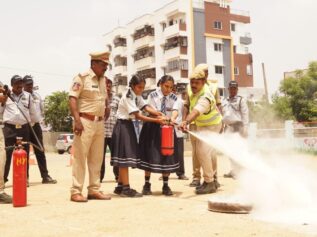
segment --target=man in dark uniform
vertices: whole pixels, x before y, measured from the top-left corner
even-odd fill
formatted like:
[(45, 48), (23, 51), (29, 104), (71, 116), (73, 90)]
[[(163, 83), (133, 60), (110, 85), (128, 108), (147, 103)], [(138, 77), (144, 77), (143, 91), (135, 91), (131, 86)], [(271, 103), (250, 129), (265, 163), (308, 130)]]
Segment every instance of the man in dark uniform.
[[(11, 146), (15, 145), (16, 141), (16, 137), (22, 137), (22, 141), (29, 142), (30, 138), (30, 132), (28, 123), (32, 122), (31, 119), (35, 113), (34, 107), (31, 95), (27, 92), (23, 92), (23, 80), (20, 76), (16, 75), (11, 78), (12, 92), (8, 93), (10, 98), (6, 97), (6, 100), (1, 104), (0, 109), (0, 113), (3, 113), (3, 121), (4, 125), (3, 132), (5, 140), (5, 146)], [(6, 151), (6, 159), (4, 175), (4, 181), (7, 182), (10, 169), (13, 150), (11, 149)], [(29, 146), (25, 144), (25, 148), (28, 154), (29, 152)]]
[[(31, 94), (33, 100), (35, 112), (32, 125), (35, 135), (34, 135), (32, 131), (30, 134), (30, 142), (40, 147), (42, 146), (44, 150), (43, 141), (43, 137), (42, 130), (40, 124), (40, 123), (43, 119), (44, 111), (44, 104), (39, 94), (33, 91), (33, 79), (31, 76), (27, 75), (23, 78), (24, 90), (25, 91)], [(55, 184), (58, 182), (57, 181), (51, 178), (48, 173), (47, 164), (46, 159), (45, 152), (40, 150), (36, 147), (34, 145), (34, 151), (37, 161), (38, 165), (41, 175), (43, 184)], [(38, 139), (38, 141), (35, 136), (36, 135)], [(38, 142), (40, 142), (41, 146), (40, 146)]]

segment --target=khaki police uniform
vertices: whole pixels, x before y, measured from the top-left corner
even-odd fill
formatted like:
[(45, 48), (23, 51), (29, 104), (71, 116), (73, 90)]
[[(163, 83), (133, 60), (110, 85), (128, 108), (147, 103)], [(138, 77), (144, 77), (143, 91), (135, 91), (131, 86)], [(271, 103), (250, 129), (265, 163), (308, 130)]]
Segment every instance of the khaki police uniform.
[[(190, 130), (194, 132), (210, 132), (219, 133), (221, 126), (221, 121), (222, 117), (216, 106), (216, 101), (208, 86), (204, 86), (202, 90), (196, 94), (192, 94), (190, 87), (189, 90), (189, 94), (186, 103), (190, 108), (190, 112), (194, 109), (198, 111), (200, 115), (195, 121), (195, 124), (190, 124)], [(216, 151), (209, 145), (203, 141), (198, 139), (191, 136), (192, 149), (193, 165), (193, 175), (194, 179), (200, 180), (200, 165), (203, 170), (203, 178), (206, 183), (210, 183), (214, 181), (216, 176), (217, 170), (217, 158)], [(193, 73), (192, 78), (195, 78), (196, 73)], [(197, 76), (202, 76), (199, 72)]]
[[(215, 99), (216, 103), (217, 106), (221, 105), (221, 99), (218, 88), (218, 82), (215, 80), (208, 80), (206, 85), (205, 86), (205, 87), (209, 87), (210, 91), (213, 95)], [(193, 170), (192, 177), (193, 175), (193, 180), (200, 180), (201, 178), (201, 165), (196, 155), (196, 152), (193, 152), (192, 156)], [(195, 68), (193, 72), (193, 74), (205, 74), (205, 71), (208, 71), (208, 65), (206, 64), (198, 64)], [(190, 136), (191, 143), (193, 148), (193, 151), (196, 150), (195, 147), (197, 142), (197, 138), (193, 136)], [(194, 131), (193, 132), (197, 131), (197, 127), (194, 121), (190, 126), (190, 131)], [(214, 161), (214, 166), (216, 165)], [(215, 161), (215, 159), (212, 160)]]
[(73, 79), (73, 83), (68, 96), (77, 98), (77, 106), (81, 121), (84, 128), (80, 137), (75, 134), (73, 145), (74, 153), (73, 172), (72, 170), (73, 182), (71, 190), (71, 195), (83, 192), (82, 191), (85, 177), (86, 161), (88, 166), (89, 178), (88, 194), (99, 192), (100, 186), (100, 171), (103, 157), (104, 137), (104, 119), (106, 94), (105, 81), (105, 77), (98, 78), (91, 69), (88, 72), (80, 74)]

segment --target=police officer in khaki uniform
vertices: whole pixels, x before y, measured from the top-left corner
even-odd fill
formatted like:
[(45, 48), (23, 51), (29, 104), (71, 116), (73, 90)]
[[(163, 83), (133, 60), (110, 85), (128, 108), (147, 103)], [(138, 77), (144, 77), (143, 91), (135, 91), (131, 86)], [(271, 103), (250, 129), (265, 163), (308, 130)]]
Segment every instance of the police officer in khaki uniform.
[[(195, 122), (197, 132), (219, 133), (221, 128), (222, 118), (221, 114), (217, 108), (215, 99), (208, 86), (206, 88), (206, 82), (205, 73), (201, 71), (196, 72), (194, 71), (190, 78), (190, 87), (188, 91), (188, 97), (185, 106), (189, 112), (189, 114), (185, 113), (185, 121), (182, 122), (181, 126), (182, 130), (187, 131), (187, 126), (193, 122)], [(192, 143), (193, 155), (195, 155), (203, 170), (203, 175), (204, 181), (202, 185), (196, 188), (196, 194), (206, 194), (216, 192), (217, 188), (215, 177), (217, 170), (217, 162), (216, 151), (202, 140), (197, 139)]]
[[(206, 82), (205, 87), (210, 89), (210, 91), (213, 95), (216, 101), (216, 105), (219, 111), (221, 111), (221, 99), (219, 94), (218, 85), (217, 81), (214, 80), (208, 81), (208, 65), (206, 64), (198, 64), (195, 68), (193, 73), (197, 74), (198, 73), (204, 74), (204, 75)], [(191, 183), (190, 184), (191, 187), (196, 187), (200, 186), (201, 172), (201, 165), (195, 153), (194, 152), (192, 156), (193, 168), (193, 179)], [(197, 127), (195, 123), (193, 122), (190, 126), (190, 130), (192, 131), (196, 131)], [(194, 136), (190, 136), (192, 146), (196, 143), (196, 139)], [(217, 179), (217, 175), (216, 173), (214, 178)], [(220, 185), (217, 180), (216, 181), (218, 186)], [(189, 86), (188, 89), (189, 91)]]
[[(100, 53), (91, 53), (91, 68), (88, 72), (80, 74), (73, 79), (73, 83), (69, 95), (69, 103), (71, 112), (74, 119), (74, 133), (75, 135), (73, 144), (74, 154), (73, 171), (72, 169), (73, 181), (71, 189), (71, 201), (78, 202), (87, 202), (87, 199), (107, 200), (111, 199), (109, 195), (103, 194), (100, 190), (100, 171), (103, 157), (104, 137), (104, 121), (106, 101), (107, 96), (105, 86), (105, 79), (104, 74), (109, 63), (109, 52), (102, 52)], [(88, 196), (84, 198), (82, 191), (85, 177), (86, 161), (88, 166), (89, 177)]]

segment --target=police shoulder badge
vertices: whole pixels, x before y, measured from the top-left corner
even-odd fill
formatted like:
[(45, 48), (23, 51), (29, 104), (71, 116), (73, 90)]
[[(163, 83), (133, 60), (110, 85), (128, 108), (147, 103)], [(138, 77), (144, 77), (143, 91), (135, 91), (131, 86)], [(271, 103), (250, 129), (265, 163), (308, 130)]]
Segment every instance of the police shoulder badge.
[(80, 88), (81, 84), (77, 82), (74, 82), (74, 83), (72, 87), (73, 92), (74, 91), (78, 91)]

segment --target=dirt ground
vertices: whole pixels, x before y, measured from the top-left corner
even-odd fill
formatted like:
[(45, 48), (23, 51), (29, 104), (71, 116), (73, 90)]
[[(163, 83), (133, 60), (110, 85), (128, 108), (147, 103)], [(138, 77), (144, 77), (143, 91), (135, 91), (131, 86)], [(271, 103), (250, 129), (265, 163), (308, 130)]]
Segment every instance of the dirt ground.
[[(90, 201), (86, 203), (78, 203), (70, 202), (71, 168), (67, 166), (69, 162), (69, 155), (59, 155), (55, 153), (47, 153), (50, 175), (58, 180), (58, 185), (42, 185), (37, 165), (31, 166), (30, 177), (30, 186), (28, 190), (28, 206), (23, 208), (14, 208), (10, 205), (0, 205), (0, 237), (61, 236), (223, 236), (227, 237), (234, 236), (285, 236), (289, 237), (302, 236), (317, 236), (317, 230), (305, 225), (283, 225), (263, 222), (253, 219), (251, 215), (227, 214), (208, 212), (207, 205), (208, 198), (212, 195), (233, 193), (237, 185), (235, 180), (222, 178), (223, 174), (228, 170), (229, 164), (227, 159), (223, 157), (218, 158), (221, 189), (215, 194), (198, 196), (194, 194), (194, 189), (188, 186), (190, 181), (177, 180), (175, 174), (171, 176), (170, 185), (175, 194), (173, 197), (166, 197), (161, 195), (162, 181), (158, 180), (159, 174), (152, 175), (151, 182), (154, 195), (136, 199), (121, 198), (113, 194), (111, 201)], [(102, 185), (102, 189), (107, 193), (112, 193), (115, 185), (111, 168), (107, 161), (106, 179)], [(141, 192), (144, 173), (135, 169), (130, 172), (131, 186)], [(190, 153), (187, 153), (185, 159), (187, 176), (191, 177), (191, 160)], [(12, 185), (11, 180), (7, 183), (7, 192), (12, 194)]]

